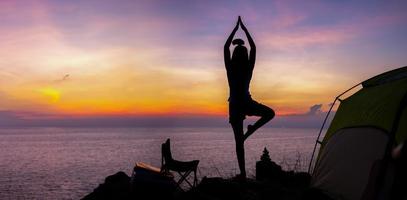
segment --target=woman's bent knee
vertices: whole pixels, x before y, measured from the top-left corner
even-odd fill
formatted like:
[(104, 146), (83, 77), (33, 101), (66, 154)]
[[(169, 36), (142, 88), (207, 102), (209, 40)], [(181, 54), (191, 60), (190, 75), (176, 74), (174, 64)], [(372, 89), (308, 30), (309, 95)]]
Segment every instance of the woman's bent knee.
[(273, 109), (269, 108), (268, 110), (267, 108), (267, 113), (266, 111), (262, 117), (268, 120), (270, 120), (274, 118), (275, 117), (275, 113)]
[(272, 120), (275, 116), (275, 113), (273, 109), (270, 108), (270, 116)]

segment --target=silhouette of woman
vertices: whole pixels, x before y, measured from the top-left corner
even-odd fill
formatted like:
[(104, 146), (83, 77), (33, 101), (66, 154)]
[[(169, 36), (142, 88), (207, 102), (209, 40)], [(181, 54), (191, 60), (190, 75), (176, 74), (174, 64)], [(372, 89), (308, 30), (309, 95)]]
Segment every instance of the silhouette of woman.
[[(236, 151), (240, 172), (240, 178), (246, 178), (244, 145), (245, 140), (259, 128), (272, 119), (275, 115), (274, 111), (270, 108), (257, 102), (252, 99), (249, 91), (249, 87), (255, 63), (256, 53), (256, 47), (247, 29), (239, 16), (237, 23), (227, 40), (224, 47), (224, 60), (227, 73), (229, 88), (229, 122), (233, 129), (236, 146)], [(230, 52), (229, 48), (239, 25), (245, 33), (250, 45), (250, 53), (249, 55), (242, 39), (237, 39), (233, 40), (233, 45), (236, 45), (233, 52), (232, 59), (230, 56)], [(250, 116), (260, 116), (260, 119), (252, 125), (248, 125), (246, 133), (243, 130), (243, 122), (247, 115)]]

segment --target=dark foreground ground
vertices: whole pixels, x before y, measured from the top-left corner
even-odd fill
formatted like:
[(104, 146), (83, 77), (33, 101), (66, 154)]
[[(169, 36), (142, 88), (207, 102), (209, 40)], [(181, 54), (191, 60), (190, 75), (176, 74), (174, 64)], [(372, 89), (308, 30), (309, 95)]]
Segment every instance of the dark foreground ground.
[(263, 155), (260, 161), (256, 162), (256, 177), (243, 180), (236, 178), (204, 177), (196, 187), (185, 191), (178, 189), (173, 180), (156, 175), (143, 172), (133, 174), (131, 178), (123, 172), (119, 172), (106, 178), (104, 183), (99, 185), (94, 191), (83, 198), (85, 200), (114, 199), (121, 199), (125, 200), (136, 199), (161, 199), (184, 200), (194, 199), (195, 200), (248, 200), (279, 199), (283, 200), (300, 199), (306, 200), (311, 199), (315, 200), (322, 199), (330, 199), (317, 191), (309, 188), (310, 178), (310, 174), (302, 172), (283, 171), (280, 166), (271, 161), (268, 156)]

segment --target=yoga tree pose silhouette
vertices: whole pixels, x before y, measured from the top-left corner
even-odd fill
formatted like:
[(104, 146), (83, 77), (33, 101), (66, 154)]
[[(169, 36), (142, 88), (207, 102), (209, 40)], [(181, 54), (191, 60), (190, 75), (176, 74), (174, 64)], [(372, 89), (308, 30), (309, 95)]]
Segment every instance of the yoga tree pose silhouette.
[[(254, 42), (247, 29), (243, 23), (240, 16), (239, 17), (235, 27), (224, 45), (224, 59), (227, 75), (229, 87), (229, 121), (233, 129), (236, 146), (236, 151), (240, 172), (240, 177), (246, 178), (244, 145), (245, 140), (259, 128), (272, 119), (275, 115), (274, 111), (270, 108), (253, 100), (250, 95), (249, 88), (255, 64), (256, 54), (256, 47)], [(245, 33), (250, 46), (250, 53), (249, 55), (242, 39), (233, 39), (239, 25)], [(260, 116), (260, 119), (252, 125), (248, 125), (246, 133), (243, 130), (243, 122), (246, 116)], [(231, 57), (229, 48), (232, 43), (236, 46), (233, 51), (232, 59)]]

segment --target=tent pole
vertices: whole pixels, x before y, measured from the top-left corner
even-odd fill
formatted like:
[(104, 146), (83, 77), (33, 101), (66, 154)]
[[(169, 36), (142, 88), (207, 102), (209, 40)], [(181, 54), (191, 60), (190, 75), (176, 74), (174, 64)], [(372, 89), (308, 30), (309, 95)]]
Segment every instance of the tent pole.
[(325, 124), (332, 109), (338, 99), (338, 97), (336, 97), (331, 106), (327, 114), (319, 131), (319, 133), (313, 149), (313, 151), (310, 162), (308, 170), (308, 173), (311, 174), (311, 172), (312, 162), (314, 158), (314, 156), (316, 149), (318, 143), (322, 143), (321, 142), (319, 139)]
[(341, 96), (363, 83), (364, 82), (360, 82), (347, 90), (338, 95), (334, 100), (325, 118), (321, 127), (316, 141), (314, 146), (313, 151), (310, 162), (308, 169), (308, 173), (311, 174), (312, 163), (315, 155), (316, 148), (319, 143), (320, 145), (322, 141), (319, 140), (323, 129), (329, 116), (331, 111), (332, 111), (333, 107), (338, 99), (340, 101), (342, 100), (338, 98), (342, 97)]

